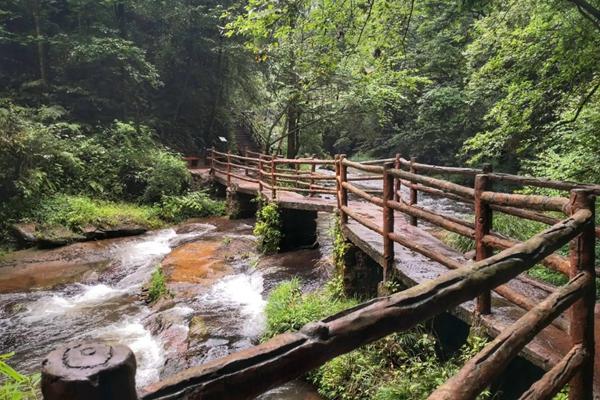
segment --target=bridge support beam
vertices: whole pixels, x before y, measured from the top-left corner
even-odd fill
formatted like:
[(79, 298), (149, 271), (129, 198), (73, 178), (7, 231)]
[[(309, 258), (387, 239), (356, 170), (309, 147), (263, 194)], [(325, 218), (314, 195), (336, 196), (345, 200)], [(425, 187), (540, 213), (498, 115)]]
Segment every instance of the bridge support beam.
[(383, 270), (381, 266), (366, 253), (349, 241), (347, 243), (347, 250), (344, 255), (343, 262), (343, 270), (341, 271), (343, 276), (344, 290), (347, 295), (364, 299), (377, 297), (380, 284), (383, 280)]
[(280, 247), (282, 251), (286, 251), (301, 248), (314, 248), (318, 246), (317, 235), (317, 211), (309, 211), (305, 210), (289, 209), (281, 207), (280, 212), (282, 227), (283, 239)]
[(256, 198), (249, 194), (238, 192), (233, 188), (227, 188), (226, 201), (227, 213), (230, 219), (237, 219), (250, 218), (254, 217), (257, 211), (257, 202), (252, 200)]

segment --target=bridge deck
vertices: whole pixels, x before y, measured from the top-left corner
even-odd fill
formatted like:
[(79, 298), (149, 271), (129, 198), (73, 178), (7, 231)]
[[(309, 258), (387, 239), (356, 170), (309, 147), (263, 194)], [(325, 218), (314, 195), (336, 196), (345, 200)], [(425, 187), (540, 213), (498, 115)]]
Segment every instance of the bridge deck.
[[(559, 361), (571, 347), (569, 336), (565, 331), (566, 321), (563, 316), (535, 337), (523, 350), (522, 355), (532, 363), (547, 370)], [(413, 286), (448, 272), (448, 268), (396, 243), (395, 248), (395, 267), (399, 277), (406, 286)], [(524, 309), (494, 293), (492, 297), (493, 309), (492, 314), (480, 317), (480, 323), (492, 337), (511, 325), (527, 312)], [(396, 213), (394, 232), (404, 236), (409, 236), (411, 240), (428, 247), (466, 265), (470, 262), (464, 255), (449, 247), (430, 233), (422, 229), (411, 226), (405, 218), (400, 218), (402, 214)], [(383, 266), (383, 244), (381, 236), (351, 219), (343, 228), (345, 236), (377, 262)], [(331, 212), (336, 209), (336, 199), (333, 195), (326, 197), (309, 197), (293, 192), (278, 190), (276, 199), (280, 207), (298, 209)], [(552, 287), (522, 276), (509, 282), (507, 286), (536, 303), (548, 296)], [(350, 206), (353, 211), (379, 225), (382, 220), (382, 209), (367, 202), (350, 201)], [(474, 324), (475, 308), (475, 301), (470, 301), (449, 312), (469, 324)], [(239, 192), (256, 195), (259, 189), (258, 183), (246, 182), (233, 177), (231, 183)], [(226, 186), (227, 180), (225, 175), (217, 173), (213, 179)], [(596, 322), (596, 343), (600, 343), (600, 325)], [(194, 174), (208, 175), (208, 170), (193, 170)], [(596, 377), (600, 377), (600, 364), (596, 368)], [(597, 308), (595, 320), (599, 321), (599, 313)], [(263, 193), (270, 197), (270, 189)], [(596, 363), (599, 363), (600, 357), (596, 357)], [(595, 351), (598, 355), (598, 345)], [(596, 384), (600, 379), (595, 379)]]

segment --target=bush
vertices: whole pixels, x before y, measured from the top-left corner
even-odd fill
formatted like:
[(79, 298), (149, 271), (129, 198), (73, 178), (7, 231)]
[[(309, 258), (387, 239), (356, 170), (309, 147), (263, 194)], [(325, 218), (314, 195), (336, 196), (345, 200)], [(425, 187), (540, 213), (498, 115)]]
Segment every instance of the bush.
[(256, 222), (253, 233), (258, 239), (258, 248), (262, 253), (267, 254), (276, 253), (279, 249), (282, 238), (280, 217), (278, 207), (276, 203), (268, 203), (261, 206), (257, 213)]
[(191, 218), (195, 218), (211, 216), (225, 215), (225, 202), (211, 199), (206, 192), (193, 192), (180, 196), (164, 196), (160, 204), (160, 217), (165, 220), (171, 222), (179, 222)]
[(159, 201), (165, 196), (180, 194), (184, 192), (189, 186), (191, 182), (191, 177), (185, 163), (180, 157), (173, 154), (158, 150), (152, 153), (152, 164), (143, 174), (146, 187), (142, 197), (145, 202), (150, 203)]
[(5, 362), (11, 357), (12, 357), (13, 353), (0, 355), (0, 384), (0, 399), (13, 400), (34, 400), (41, 399), (39, 392), (40, 374), (36, 374), (29, 376), (24, 375), (15, 370)]
[(29, 215), (32, 208), (36, 208), (44, 199), (59, 194), (98, 198), (106, 200), (143, 202), (150, 203), (161, 200), (162, 196), (175, 196), (183, 194), (190, 184), (191, 177), (180, 157), (159, 145), (154, 138), (154, 132), (146, 127), (116, 120), (111, 126), (97, 127), (67, 122), (67, 111), (58, 106), (34, 108), (20, 107), (0, 98), (0, 235), (5, 236), (9, 225)]

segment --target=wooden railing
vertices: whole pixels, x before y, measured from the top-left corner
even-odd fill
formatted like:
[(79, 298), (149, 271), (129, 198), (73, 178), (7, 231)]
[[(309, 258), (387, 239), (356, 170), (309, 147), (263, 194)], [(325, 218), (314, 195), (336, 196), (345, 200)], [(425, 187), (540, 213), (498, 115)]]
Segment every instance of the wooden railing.
[(271, 199), (276, 199), (278, 190), (289, 191), (310, 195), (323, 194), (336, 195), (335, 184), (336, 179), (334, 175), (321, 174), (316, 172), (318, 166), (331, 166), (335, 165), (335, 160), (321, 160), (312, 158), (296, 159), (288, 159), (259, 154), (252, 158), (252, 152), (244, 156), (212, 150), (209, 155), (210, 164), (213, 172), (222, 174), (226, 176), (228, 185), (232, 183), (232, 177), (244, 182), (259, 184), (259, 193)]
[[(526, 310), (525, 314), (464, 365), (457, 374), (431, 394), (430, 399), (472, 399), (489, 385), (535, 336), (565, 311), (570, 310), (565, 334), (570, 335), (572, 347), (563, 358), (523, 395), (520, 399), (549, 399), (568, 383), (570, 399), (592, 399), (594, 373), (595, 239), (600, 233), (595, 227), (594, 194), (600, 193), (600, 186), (493, 173), (489, 167), (479, 169), (433, 166), (398, 157), (361, 163), (350, 161), (343, 154), (332, 160), (304, 159), (286, 159), (259, 154), (237, 155), (212, 151), (209, 157), (213, 174), (218, 174), (229, 186), (247, 183), (263, 196), (277, 201), (285, 191), (311, 196), (336, 194), (337, 206), (343, 228), (359, 224), (380, 235), (383, 243), (382, 265), (385, 279), (394, 265), (396, 242), (451, 269), (438, 278), (392, 295), (375, 299), (335, 315), (307, 325), (298, 332), (280, 335), (263, 344), (181, 372), (143, 389), (139, 397), (132, 389), (120, 388), (122, 399), (249, 399), (273, 387), (300, 376), (334, 357), (395, 332), (402, 331), (477, 297), (477, 311), (482, 314), (492, 313), (491, 290)], [(91, 369), (73, 379), (56, 365), (74, 350), (82, 359), (98, 352), (94, 344), (75, 349), (71, 347), (57, 350), (50, 355), (43, 372), (43, 390), (47, 399), (58, 399), (82, 381), (96, 383), (92, 391), (106, 385), (105, 391), (110, 393), (110, 379), (98, 379), (98, 374), (118, 370), (130, 378), (119, 380), (134, 385), (129, 358), (122, 354), (117, 361), (129, 367), (119, 369), (108, 361), (98, 371)], [(396, 217), (406, 215), (412, 226), (422, 221), (473, 240), (476, 244), (475, 263), (465, 265), (396, 232)], [(512, 290), (505, 284), (538, 263), (567, 275), (571, 279), (539, 304)], [(493, 212), (499, 212), (551, 225), (548, 229), (523, 242), (499, 234), (493, 230)], [(474, 223), (419, 206), (418, 192), (473, 205), (475, 217)], [(492, 184), (499, 182), (570, 191), (570, 198), (495, 192)], [(360, 215), (351, 205), (358, 199), (369, 203), (381, 211), (381, 222)], [(382, 190), (366, 190), (355, 182), (374, 179), (383, 180)], [(474, 183), (471, 187), (440, 179), (442, 175), (457, 175)], [(317, 165), (335, 166), (335, 175), (317, 171)], [(569, 257), (554, 253), (569, 243)], [(111, 354), (120, 354), (127, 351), (117, 346)], [(402, 194), (402, 185), (409, 189), (408, 200)]]

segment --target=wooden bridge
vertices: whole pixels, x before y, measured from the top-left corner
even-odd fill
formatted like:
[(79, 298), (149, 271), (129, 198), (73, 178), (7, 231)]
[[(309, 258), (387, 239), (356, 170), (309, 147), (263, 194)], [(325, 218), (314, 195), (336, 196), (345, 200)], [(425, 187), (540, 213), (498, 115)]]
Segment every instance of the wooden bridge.
[[(379, 297), (351, 309), (306, 326), (298, 332), (280, 335), (263, 344), (179, 373), (135, 393), (131, 351), (121, 346), (91, 344), (61, 348), (52, 353), (44, 364), (42, 388), (47, 399), (84, 399), (79, 393), (90, 395), (101, 391), (125, 399), (249, 399), (271, 388), (298, 377), (336, 356), (395, 332), (407, 330), (447, 310), (470, 324), (476, 318), (494, 339), (452, 378), (430, 395), (429, 399), (473, 399), (497, 377), (513, 358), (520, 354), (547, 371), (520, 399), (550, 399), (568, 383), (570, 399), (592, 399), (599, 369), (595, 367), (595, 238), (600, 236), (600, 229), (595, 227), (594, 196), (600, 193), (600, 186), (495, 173), (487, 166), (481, 169), (434, 166), (398, 157), (359, 163), (340, 155), (333, 159), (286, 159), (250, 152), (242, 156), (214, 151), (209, 156), (211, 177), (234, 194), (242, 194), (277, 202), (281, 209), (338, 212), (344, 237), (373, 261), (382, 281), (397, 277), (409, 288), (396, 294)], [(505, 236), (492, 229), (495, 211), (551, 226), (523, 243)], [(435, 211), (419, 204), (418, 192), (438, 198), (443, 197), (473, 208), (474, 222)], [(421, 222), (472, 239), (476, 246), (474, 261), (448, 247), (427, 230), (417, 227)], [(522, 273), (539, 263), (568, 276), (571, 280), (563, 286), (556, 287), (525, 277)], [(569, 193), (569, 197), (515, 194), (492, 190), (510, 185), (552, 189)], [(555, 253), (569, 243), (569, 257)], [(110, 354), (102, 363), (96, 363), (97, 353)], [(369, 182), (380, 182), (380, 186), (364, 185)], [(404, 186), (408, 189), (408, 196), (402, 196)], [(78, 362), (66, 362), (73, 356)], [(473, 183), (466, 186), (454, 181)]]

